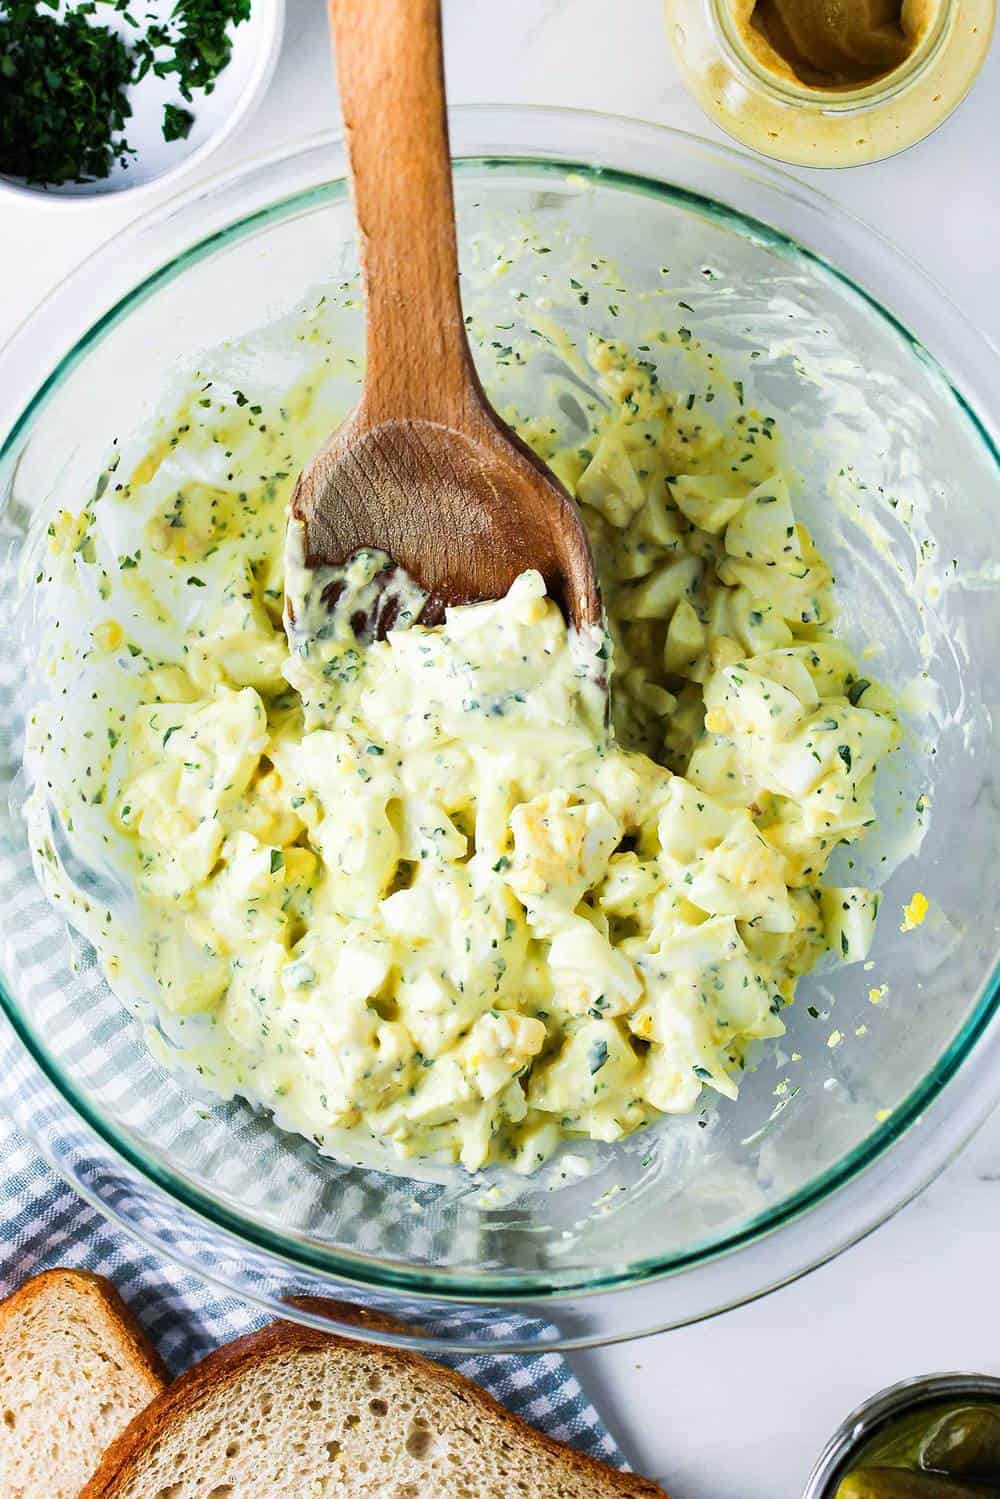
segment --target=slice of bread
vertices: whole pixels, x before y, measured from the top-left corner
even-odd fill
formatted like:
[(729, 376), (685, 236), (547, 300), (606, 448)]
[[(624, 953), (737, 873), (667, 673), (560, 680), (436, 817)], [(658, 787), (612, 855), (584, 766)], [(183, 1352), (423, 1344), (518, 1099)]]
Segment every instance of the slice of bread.
[[(536, 1432), (465, 1378), (417, 1354), (354, 1341), (288, 1322), (278, 1322), (219, 1349), (177, 1381), (136, 1417), (111, 1448), (80, 1499), (653, 1499), (664, 1491), (647, 1480), (618, 1472)], [(344, 1315), (339, 1304), (304, 1298), (297, 1304), (320, 1313)], [(393, 1326), (384, 1319), (366, 1318), (370, 1325)]]
[(167, 1376), (150, 1344), (109, 1281), (81, 1271), (58, 1269), (36, 1275), (0, 1304), (0, 1494), (5, 1499), (76, 1499), (107, 1447), (137, 1413), (165, 1387)]

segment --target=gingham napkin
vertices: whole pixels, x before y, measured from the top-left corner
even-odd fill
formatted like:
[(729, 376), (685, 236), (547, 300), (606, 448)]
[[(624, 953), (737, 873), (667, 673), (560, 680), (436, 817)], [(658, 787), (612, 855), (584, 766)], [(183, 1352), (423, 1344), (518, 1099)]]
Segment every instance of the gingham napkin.
[[(266, 1320), (255, 1309), (158, 1256), (109, 1223), (66, 1186), (17, 1129), (9, 1115), (0, 1112), (0, 1295), (7, 1295), (28, 1276), (53, 1266), (72, 1266), (110, 1276), (147, 1331), (174, 1373), (179, 1373), (221, 1343), (253, 1330)], [(441, 1358), (490, 1392), (508, 1408), (548, 1434), (617, 1467), (626, 1467), (621, 1451), (561, 1355), (550, 1352), (530, 1356), (489, 1354)], [(19, 1045), (9, 1036), (0, 1042), (0, 1074), (5, 1102), (10, 1108), (14, 1088), (21, 1088), (19, 1118), (30, 1084), (30, 1065)]]

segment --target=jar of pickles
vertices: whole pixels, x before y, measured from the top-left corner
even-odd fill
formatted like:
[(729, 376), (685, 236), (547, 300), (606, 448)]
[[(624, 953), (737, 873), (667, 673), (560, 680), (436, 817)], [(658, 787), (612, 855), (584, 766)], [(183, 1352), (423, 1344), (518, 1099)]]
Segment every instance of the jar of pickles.
[(691, 92), (711, 119), (743, 144), (784, 161), (813, 166), (848, 166), (878, 160), (906, 148), (934, 130), (964, 98), (986, 57), (995, 21), (996, 0), (666, 0), (667, 29), (675, 60)]
[(883, 1391), (851, 1414), (832, 1437), (811, 1475), (802, 1499), (978, 1499), (994, 1494), (1000, 1499), (1000, 1379), (977, 1375), (941, 1374), (909, 1380)]

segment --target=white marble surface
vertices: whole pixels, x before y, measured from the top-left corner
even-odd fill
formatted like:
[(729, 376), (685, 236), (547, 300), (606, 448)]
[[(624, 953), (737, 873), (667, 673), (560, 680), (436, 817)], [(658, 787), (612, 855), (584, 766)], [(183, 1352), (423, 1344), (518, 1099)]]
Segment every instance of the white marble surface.
[[(575, 1357), (577, 1368), (639, 1469), (662, 1480), (676, 1499), (794, 1499), (823, 1440), (852, 1405), (885, 1383), (920, 1371), (963, 1367), (1000, 1373), (1000, 1309), (994, 1288), (1000, 1225), (1000, 1117), (995, 1119), (932, 1189), (874, 1236), (812, 1276), (758, 1303), (697, 1327)], [(446, 0), (449, 76), (453, 100), (543, 102), (628, 114), (718, 137), (674, 76), (656, 0)], [(1000, 201), (994, 154), (1000, 130), (1000, 54), (994, 51), (971, 98), (934, 137), (895, 161), (842, 173), (801, 172), (802, 176), (879, 226), (930, 269), (986, 332), (1000, 340), (1000, 292), (997, 279)], [(136, 210), (128, 199), (67, 212), (0, 199), (0, 340), (74, 263), (128, 221)], [(214, 170), (335, 123), (336, 102), (328, 71), (322, 0), (290, 0), (286, 43), (273, 85), (259, 112), (209, 164)]]

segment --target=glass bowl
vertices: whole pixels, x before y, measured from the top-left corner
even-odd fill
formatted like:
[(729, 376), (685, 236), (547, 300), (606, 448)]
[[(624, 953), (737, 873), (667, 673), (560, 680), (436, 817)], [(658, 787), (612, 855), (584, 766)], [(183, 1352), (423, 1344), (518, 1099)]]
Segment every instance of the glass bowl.
[[(796, 468), (797, 506), (837, 571), (845, 636), (876, 655), (878, 676), (903, 686), (907, 740), (883, 786), (879, 827), (856, 849), (853, 878), (886, 885), (871, 964), (825, 969), (802, 983), (782, 1045), (762, 1052), (738, 1099), (590, 1154), (590, 1174), (552, 1171), (513, 1195), (462, 1174), (420, 1182), (329, 1161), (240, 1102), (217, 1104), (153, 1061), (138, 1018), (113, 999), (85, 947), (48, 907), (33, 876), (22, 813), (21, 736), (33, 641), (18, 625), (13, 570), (26, 570), (53, 506), (83, 504), (113, 437), (140, 424), (177, 368), (208, 347), (219, 360), (250, 358), (231, 344), (323, 291), (345, 346), (362, 352), (353, 229), (340, 144), (321, 137), (194, 188), (146, 216), (82, 266), (33, 313), (2, 355), (0, 485), (7, 599), (0, 757), (12, 793), (0, 830), (0, 978), (6, 1106), (53, 1163), (102, 1212), (182, 1266), (271, 1311), (293, 1290), (331, 1295), (389, 1309), (411, 1329), (394, 1340), (446, 1351), (582, 1346), (678, 1326), (740, 1303), (803, 1273), (868, 1232), (928, 1182), (983, 1119), (997, 1098), (999, 764), (990, 716), (1000, 615), (996, 577), (998, 356), (938, 289), (882, 237), (776, 169), (680, 133), (594, 114), (485, 106), (457, 110), (452, 123), (465, 301), (479, 335), (475, 353), (487, 388), (500, 405), (531, 403), (534, 386), (504, 355), (510, 328), (543, 338), (543, 317), (633, 340), (651, 326), (694, 328), (761, 409), (777, 418)], [(904, 933), (903, 908), (918, 888), (931, 904), (926, 922)], [(677, 339), (663, 381), (696, 389)]]

